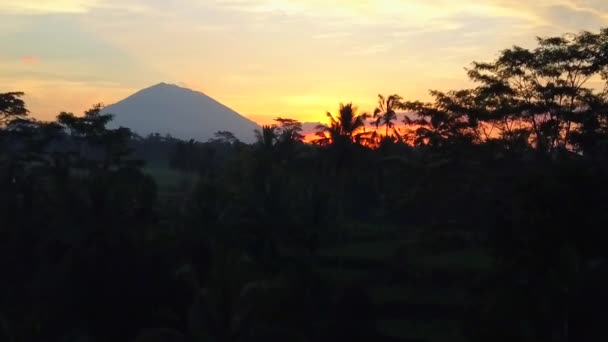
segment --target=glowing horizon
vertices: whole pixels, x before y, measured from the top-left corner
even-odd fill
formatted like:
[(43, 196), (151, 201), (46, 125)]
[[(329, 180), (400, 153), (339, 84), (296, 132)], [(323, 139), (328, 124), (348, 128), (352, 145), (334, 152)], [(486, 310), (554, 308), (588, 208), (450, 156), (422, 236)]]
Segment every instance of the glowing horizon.
[(539, 0), (529, 3), (518, 0), (359, 0), (337, 0), (330, 4), (321, 0), (134, 0), (3, 0), (0, 6), (0, 92), (24, 90), (29, 109), (36, 118), (51, 119), (63, 110), (79, 114), (96, 103), (112, 104), (141, 89), (162, 82), (173, 83), (203, 92), (259, 123), (270, 123), (277, 115), (307, 121), (325, 121), (325, 111), (336, 112), (339, 102), (353, 102), (363, 111), (372, 112), (378, 94), (399, 94), (408, 100), (428, 99), (428, 89), (450, 90), (465, 87), (469, 84), (463, 69), (475, 60), (493, 59), (500, 50), (515, 45), (532, 47), (536, 36), (560, 35), (567, 32), (596, 31), (608, 25), (608, 2), (601, 0)]

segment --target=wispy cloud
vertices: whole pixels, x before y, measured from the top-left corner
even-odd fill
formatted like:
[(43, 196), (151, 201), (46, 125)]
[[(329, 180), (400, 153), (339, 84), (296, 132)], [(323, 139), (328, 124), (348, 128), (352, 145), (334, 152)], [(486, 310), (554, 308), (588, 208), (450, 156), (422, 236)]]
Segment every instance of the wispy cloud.
[(302, 15), (321, 18), (348, 19), (359, 25), (369, 25), (388, 24), (400, 27), (411, 27), (420, 25), (442, 18), (449, 18), (459, 13), (469, 13), (497, 17), (505, 17), (524, 18), (531, 21), (543, 21), (537, 13), (535, 9), (550, 1), (540, 0), (536, 1), (537, 5), (529, 5), (520, 0), (493, 0), (481, 2), (473, 0), (464, 0), (460, 1), (448, 0), (431, 0), (427, 1), (409, 0), (389, 0), (359, 1), (337, 0), (333, 1), (317, 0), (211, 0), (214, 5), (228, 10), (261, 13), (280, 13), (290, 15)]
[(139, 0), (131, 0), (127, 1), (119, 0), (2, 0), (0, 3), (0, 14), (35, 15), (62, 14), (84, 14), (96, 10), (118, 10), (129, 13), (143, 13), (152, 11), (153, 6), (150, 6), (149, 1)]
[(100, 4), (100, 0), (3, 0), (0, 4), (0, 13), (19, 14), (37, 14), (60, 13), (83, 13), (88, 11), (92, 7)]
[(522, 26), (529, 28), (548, 27), (560, 27), (564, 21), (549, 20), (546, 12), (557, 6), (567, 9), (564, 15), (580, 13), (596, 17), (608, 23), (608, 1), (600, 0), (537, 0), (533, 1), (513, 0), (393, 0), (358, 1), (342, 0), (327, 1), (323, 0), (207, 0), (213, 6), (232, 11), (285, 15), (293, 17), (300, 16), (324, 20), (323, 25), (339, 27), (389, 27), (394, 31), (403, 32), (424, 30), (438, 32), (444, 30), (451, 30), (460, 23), (460, 16), (509, 19), (516, 21)]

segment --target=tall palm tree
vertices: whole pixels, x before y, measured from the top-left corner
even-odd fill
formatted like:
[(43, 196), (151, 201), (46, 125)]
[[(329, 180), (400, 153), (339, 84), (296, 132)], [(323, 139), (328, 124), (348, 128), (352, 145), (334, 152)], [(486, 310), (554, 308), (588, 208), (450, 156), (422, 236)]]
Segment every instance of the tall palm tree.
[(397, 118), (396, 110), (403, 108), (402, 99), (399, 95), (395, 94), (389, 96), (385, 98), (384, 96), (379, 94), (378, 97), (378, 107), (374, 110), (373, 117), (375, 119), (374, 124), (377, 130), (381, 126), (385, 126), (385, 137), (388, 137), (389, 129), (394, 129), (394, 125), (393, 121)]
[(303, 139), (302, 130), (302, 124), (298, 121), (294, 119), (284, 118), (279, 117), (274, 120), (278, 123), (277, 124), (267, 125), (262, 125), (261, 130), (257, 129), (255, 131), (256, 138), (258, 146), (260, 146), (266, 150), (272, 150), (278, 147), (283, 148), (283, 149), (292, 147)]
[(297, 142), (301, 142), (304, 138), (302, 134), (302, 123), (298, 120), (287, 118), (278, 117), (273, 121), (277, 122), (277, 128), (278, 140), (283, 144), (291, 145)]
[(277, 125), (262, 125), (261, 130), (256, 129), (255, 132), (257, 143), (265, 149), (270, 150), (273, 148), (278, 138), (277, 133)]
[(329, 111), (326, 114), (330, 121), (330, 125), (318, 125), (316, 134), (319, 138), (315, 140), (315, 142), (322, 145), (344, 143), (362, 143), (365, 139), (365, 134), (364, 130), (365, 126), (365, 122), (369, 115), (367, 113), (357, 114), (357, 108), (351, 103), (343, 104), (341, 102), (338, 116), (334, 117)]

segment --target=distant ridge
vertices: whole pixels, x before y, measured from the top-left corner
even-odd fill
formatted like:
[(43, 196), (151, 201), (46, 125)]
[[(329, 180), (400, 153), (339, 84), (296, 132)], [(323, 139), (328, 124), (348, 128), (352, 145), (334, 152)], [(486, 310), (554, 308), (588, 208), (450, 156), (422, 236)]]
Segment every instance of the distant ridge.
[(136, 133), (143, 136), (153, 133), (170, 134), (175, 137), (186, 140), (193, 139), (204, 142), (213, 137), (214, 133), (218, 131), (230, 131), (240, 140), (247, 143), (254, 142), (254, 130), (260, 127), (256, 123), (210, 97), (200, 92), (168, 83), (160, 83), (153, 86), (139, 91), (123, 100), (104, 108), (103, 112), (114, 114), (115, 118), (110, 125), (114, 127), (128, 127)]

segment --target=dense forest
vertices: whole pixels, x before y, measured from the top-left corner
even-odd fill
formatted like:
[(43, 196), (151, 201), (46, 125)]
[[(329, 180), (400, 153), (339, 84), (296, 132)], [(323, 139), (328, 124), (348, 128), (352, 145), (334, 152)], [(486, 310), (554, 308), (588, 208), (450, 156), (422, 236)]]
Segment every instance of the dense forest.
[(257, 144), (241, 144), (230, 132), (219, 132), (209, 142), (183, 141), (159, 134), (139, 138), (127, 128), (107, 129), (112, 117), (99, 104), (80, 116), (62, 112), (53, 123), (31, 119), (21, 92), (0, 93), (0, 341), (184, 342), (297, 341), (598, 341), (608, 339), (608, 180), (608, 28), (596, 33), (587, 32), (540, 39), (532, 50), (515, 46), (500, 52), (492, 62), (473, 62), (466, 72), (474, 88), (446, 92), (432, 91), (432, 102), (408, 101), (398, 95), (378, 96), (378, 107), (371, 113), (360, 112), (350, 103), (340, 105), (310, 143), (303, 142), (302, 124), (284, 117), (256, 132)]

